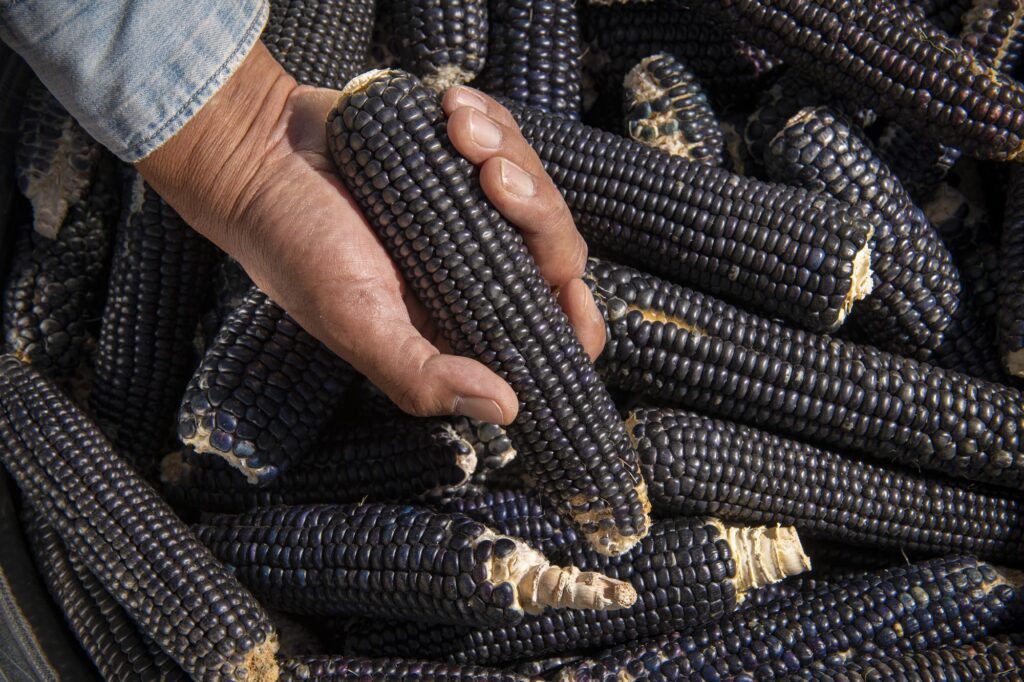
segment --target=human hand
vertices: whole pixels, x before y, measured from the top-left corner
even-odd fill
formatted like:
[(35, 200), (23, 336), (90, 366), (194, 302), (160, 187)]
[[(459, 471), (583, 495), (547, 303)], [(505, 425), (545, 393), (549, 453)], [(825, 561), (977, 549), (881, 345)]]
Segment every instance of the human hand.
[[(325, 120), (340, 94), (336, 91), (297, 86), (259, 43), (231, 79), (175, 137), (137, 165), (142, 175), (190, 224), (237, 259), (257, 284), (312, 334), (367, 376), (406, 412), (423, 416), (456, 413), (494, 423), (509, 424), (518, 412), (518, 400), (509, 385), (480, 362), (451, 354), (425, 308), (412, 296), (379, 240), (340, 181), (327, 150)], [(505, 108), (477, 91), (463, 87), (450, 90), (443, 98), (449, 136), (458, 151), (479, 167), (483, 191), (508, 220), (519, 227), (545, 278), (557, 289), (558, 298), (589, 355), (596, 358), (604, 344), (604, 323), (582, 279), (588, 251), (562, 198)]]

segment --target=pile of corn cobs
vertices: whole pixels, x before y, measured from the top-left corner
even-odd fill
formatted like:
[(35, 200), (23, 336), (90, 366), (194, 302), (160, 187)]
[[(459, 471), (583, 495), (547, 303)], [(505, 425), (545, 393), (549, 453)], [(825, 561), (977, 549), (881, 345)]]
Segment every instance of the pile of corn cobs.
[[(1019, 81), (1024, 0), (712, 0), (574, 4), (569, 0), (283, 0), (273, 3), (263, 42), (298, 82), (342, 90), (326, 126), (337, 171), (453, 350), (484, 362), (510, 382), (520, 399), (520, 416), (507, 429), (462, 418), (410, 418), (255, 287), (239, 266), (190, 229), (135, 172), (117, 164), (9, 57), (0, 78), (23, 97), (0, 111), (0, 147), (15, 150), (16, 180), (0, 174), (6, 268), (0, 372), (0, 459), (18, 485), (26, 534), (48, 589), (105, 679), (384, 680), (814, 680), (1021, 679), (1024, 661), (1024, 239), (1024, 88)], [(479, 87), (507, 106), (563, 195), (594, 255), (585, 277), (606, 320), (608, 345), (592, 365), (518, 235), (483, 195), (474, 169), (448, 142), (438, 92), (460, 82)]]

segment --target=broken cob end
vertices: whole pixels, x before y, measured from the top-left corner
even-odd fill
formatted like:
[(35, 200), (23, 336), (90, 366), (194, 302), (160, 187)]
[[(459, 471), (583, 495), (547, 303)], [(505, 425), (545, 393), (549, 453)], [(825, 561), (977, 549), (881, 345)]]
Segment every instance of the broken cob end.
[(161, 483), (172, 486), (181, 486), (185, 485), (191, 476), (192, 464), (181, 450), (176, 450), (165, 455), (161, 461), (159, 474)]
[[(607, 556), (618, 556), (628, 551), (648, 534), (651, 524), (650, 516), (651, 508), (646, 482), (641, 479), (634, 488), (644, 511), (644, 525), (640, 532), (627, 535), (620, 532), (613, 522), (613, 511), (609, 506), (583, 511), (574, 511), (578, 507), (587, 507), (587, 501), (582, 501), (578, 504), (576, 500), (571, 502), (570, 516), (581, 530), (593, 549), (600, 554)], [(626, 433), (630, 433), (629, 424)]]
[(854, 303), (868, 296), (873, 291), (873, 272), (871, 267), (873, 230), (870, 230), (866, 244), (856, 253), (853, 262), (853, 275), (851, 279), (851, 286), (843, 303), (838, 322), (841, 323), (853, 308)]
[(1012, 376), (1024, 378), (1024, 349), (1019, 349), (1005, 354), (1004, 359), (1004, 365), (1006, 369)]
[[(342, 89), (339, 98), (339, 103), (346, 98), (363, 91), (376, 81), (394, 74), (400, 74), (403, 72), (393, 69), (374, 69), (364, 72), (350, 79)], [(332, 112), (340, 108), (336, 105)]]
[(254, 682), (277, 682), (280, 673), (276, 657), (278, 642), (276, 633), (272, 633), (267, 639), (253, 648), (246, 656), (243, 665), (243, 669), (246, 673), (245, 679)]
[(432, 74), (426, 75), (421, 78), (422, 83), (426, 86), (440, 93), (444, 92), (451, 87), (467, 83), (475, 78), (476, 74), (457, 65), (450, 64), (442, 67)]
[(736, 567), (734, 582), (737, 594), (737, 602), (741, 602), (749, 590), (777, 582), (789, 576), (805, 572), (811, 568), (810, 558), (805, 554), (795, 528), (779, 526), (773, 527), (749, 527), (728, 525), (717, 519), (710, 519), (708, 523), (718, 529), (720, 534), (729, 544)]

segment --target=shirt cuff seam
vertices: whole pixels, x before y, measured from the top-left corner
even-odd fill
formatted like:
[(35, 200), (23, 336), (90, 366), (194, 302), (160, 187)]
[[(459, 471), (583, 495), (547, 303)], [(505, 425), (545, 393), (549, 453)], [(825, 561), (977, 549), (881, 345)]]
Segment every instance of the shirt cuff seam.
[(242, 38), (236, 46), (209, 78), (201, 84), (189, 98), (153, 133), (132, 147), (128, 148), (118, 156), (130, 163), (137, 163), (161, 146), (181, 129), (218, 90), (220, 86), (230, 77), (255, 45), (268, 18), (268, 3), (260, 2), (260, 10), (253, 19)]

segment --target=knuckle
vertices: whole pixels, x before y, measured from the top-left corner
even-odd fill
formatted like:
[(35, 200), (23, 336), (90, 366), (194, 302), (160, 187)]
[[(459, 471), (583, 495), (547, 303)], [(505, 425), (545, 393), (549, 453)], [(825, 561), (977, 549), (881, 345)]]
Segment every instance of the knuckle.
[(420, 385), (413, 384), (403, 387), (398, 393), (396, 404), (405, 412), (414, 416), (425, 417), (438, 415), (437, 403), (431, 390)]

